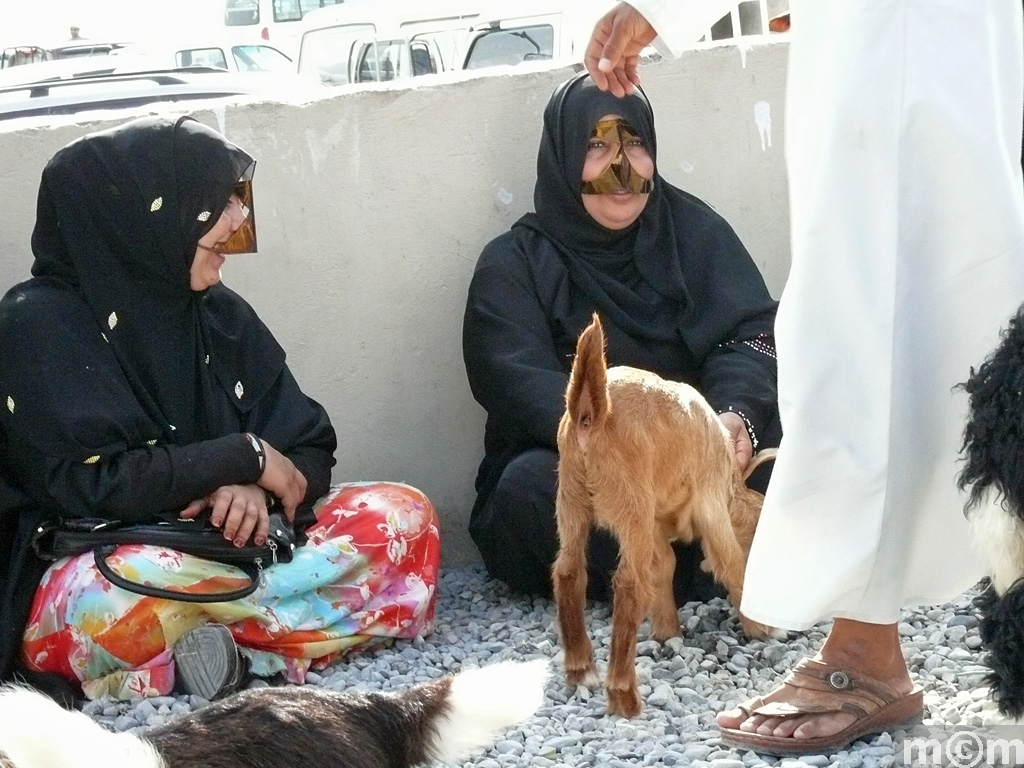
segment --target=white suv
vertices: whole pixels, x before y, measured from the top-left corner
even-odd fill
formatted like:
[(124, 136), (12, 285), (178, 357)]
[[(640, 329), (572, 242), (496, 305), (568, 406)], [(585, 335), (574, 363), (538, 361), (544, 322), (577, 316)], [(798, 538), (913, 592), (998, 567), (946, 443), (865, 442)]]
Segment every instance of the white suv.
[(94, 110), (110, 110), (134, 108), (157, 102), (175, 102), (247, 96), (261, 96), (290, 100), (306, 95), (314, 97), (325, 91), (323, 87), (296, 75), (278, 75), (270, 73), (231, 73), (211, 68), (180, 69), (130, 73), (110, 73), (24, 83), (0, 88), (0, 120), (56, 115), (65, 115)]

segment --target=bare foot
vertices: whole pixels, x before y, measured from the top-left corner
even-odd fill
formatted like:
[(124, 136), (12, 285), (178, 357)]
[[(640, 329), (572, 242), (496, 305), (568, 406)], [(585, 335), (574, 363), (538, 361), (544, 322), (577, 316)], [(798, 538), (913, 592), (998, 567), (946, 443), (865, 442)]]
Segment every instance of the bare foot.
[[(908, 694), (914, 689), (899, 644), (899, 638), (895, 625), (875, 625), (838, 619), (816, 659), (825, 663), (860, 674), (887, 685), (902, 694)], [(718, 713), (716, 720), (719, 727), (784, 738), (804, 739), (830, 736), (844, 730), (857, 720), (856, 715), (840, 712), (784, 717), (748, 716), (740, 707)]]

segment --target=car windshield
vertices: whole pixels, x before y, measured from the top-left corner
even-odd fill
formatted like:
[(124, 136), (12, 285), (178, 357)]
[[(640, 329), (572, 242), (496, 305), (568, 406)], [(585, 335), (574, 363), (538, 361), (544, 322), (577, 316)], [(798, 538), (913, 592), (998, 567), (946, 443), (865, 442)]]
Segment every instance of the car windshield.
[(465, 69), (476, 69), (500, 65), (514, 65), (525, 61), (551, 59), (553, 55), (554, 33), (552, 25), (532, 25), (527, 26), (488, 30), (474, 41), (466, 61)]

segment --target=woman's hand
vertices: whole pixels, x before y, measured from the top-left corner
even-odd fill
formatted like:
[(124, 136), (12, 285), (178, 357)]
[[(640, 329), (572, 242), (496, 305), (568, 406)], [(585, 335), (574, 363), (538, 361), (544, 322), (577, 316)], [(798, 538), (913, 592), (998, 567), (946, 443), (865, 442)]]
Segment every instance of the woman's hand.
[(719, 414), (719, 418), (723, 425), (727, 428), (741, 471), (746, 469), (752, 457), (753, 450), (750, 438), (743, 420), (738, 414), (727, 411)]
[(261, 440), (265, 453), (266, 459), (263, 473), (257, 482), (259, 486), (267, 490), (278, 499), (288, 520), (293, 522), (296, 509), (305, 497), (307, 484), (306, 479), (290, 460), (265, 441)]
[(211, 508), (210, 523), (217, 528), (222, 528), (225, 539), (231, 540), (235, 546), (242, 547), (248, 542), (251, 535), (254, 544), (258, 545), (265, 543), (269, 530), (269, 520), (265, 493), (258, 485), (230, 485), (220, 487), (205, 498), (194, 501), (178, 515), (182, 518), (194, 518), (207, 508)]

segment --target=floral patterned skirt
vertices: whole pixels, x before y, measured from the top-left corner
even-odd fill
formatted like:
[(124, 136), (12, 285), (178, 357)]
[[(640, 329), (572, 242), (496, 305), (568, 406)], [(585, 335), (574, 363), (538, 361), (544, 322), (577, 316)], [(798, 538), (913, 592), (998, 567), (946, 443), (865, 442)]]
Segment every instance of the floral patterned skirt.
[[(302, 682), (310, 666), (322, 667), (349, 650), (379, 643), (388, 638), (411, 638), (431, 631), (440, 556), (438, 521), (430, 501), (416, 489), (399, 483), (338, 484), (317, 506), (317, 524), (307, 531), (308, 541), (296, 550), (292, 561), (265, 568), (263, 585), (249, 597), (226, 603), (196, 604), (142, 596), (115, 587), (97, 571), (91, 552), (59, 561), (48, 569), (35, 595), (21, 653), (27, 669), (58, 674), (80, 682), (87, 698), (98, 698), (106, 693), (122, 700), (168, 694), (174, 685), (173, 643), (185, 632), (212, 621), (229, 626), (253, 673), (262, 677), (282, 672), (290, 682)], [(122, 546), (107, 560), (115, 571), (132, 579), (194, 592), (218, 592), (243, 586), (249, 578), (234, 567), (151, 546)]]

